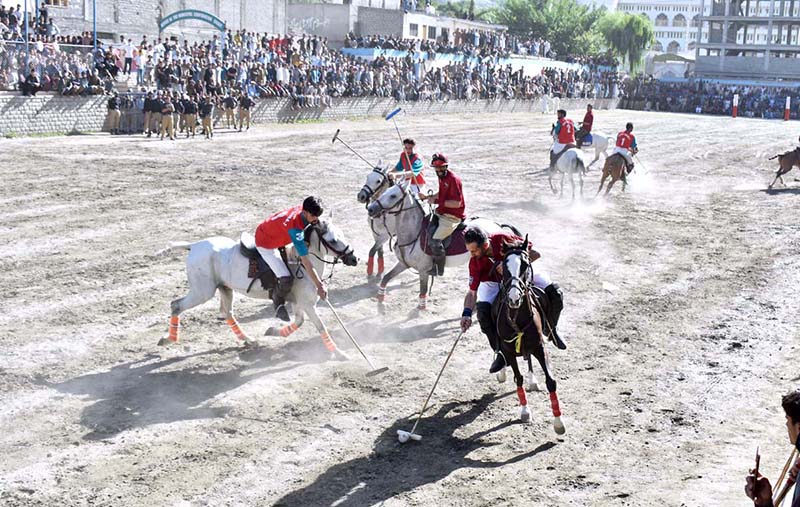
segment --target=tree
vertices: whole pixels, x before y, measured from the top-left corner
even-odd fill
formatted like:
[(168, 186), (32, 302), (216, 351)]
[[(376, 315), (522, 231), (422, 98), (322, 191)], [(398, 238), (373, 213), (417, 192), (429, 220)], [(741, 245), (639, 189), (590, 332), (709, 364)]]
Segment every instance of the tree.
[(617, 12), (612, 14), (608, 14), (600, 19), (598, 23), (598, 28), (611, 50), (624, 60), (628, 61), (631, 70), (634, 71), (641, 66), (645, 53), (655, 41), (653, 24), (651, 20), (642, 16), (625, 13)]
[(594, 31), (594, 23), (605, 14), (605, 8), (595, 9), (578, 4), (576, 0), (506, 0), (493, 14), (493, 20), (509, 27), (509, 32), (515, 35), (541, 37), (549, 41), (552, 49), (557, 55), (564, 56), (571, 54), (587, 55), (598, 52), (600, 39)]

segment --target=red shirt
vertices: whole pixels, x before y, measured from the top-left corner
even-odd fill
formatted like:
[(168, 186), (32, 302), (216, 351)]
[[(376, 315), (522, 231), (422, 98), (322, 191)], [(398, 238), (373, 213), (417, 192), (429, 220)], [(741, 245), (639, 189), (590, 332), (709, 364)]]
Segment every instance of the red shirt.
[(590, 132), (592, 127), (593, 121), (593, 113), (588, 111), (587, 111), (585, 115), (583, 120), (582, 127), (586, 132)]
[(502, 282), (501, 278), (494, 268), (495, 262), (502, 261), (502, 247), (504, 243), (511, 243), (523, 240), (520, 237), (510, 233), (495, 233), (489, 235), (490, 252), (479, 258), (471, 257), (469, 264), (469, 286), (470, 290), (477, 290), (480, 282)]
[(255, 234), (256, 245), (263, 248), (272, 249), (283, 247), (293, 243), (289, 230), (295, 230), (303, 231), (306, 226), (302, 214), (302, 204), (277, 213), (273, 214), (258, 226)]
[(565, 118), (559, 119), (561, 127), (558, 134), (558, 142), (561, 144), (576, 144), (575, 135), (574, 123), (570, 120)]
[(617, 137), (616, 146), (621, 148), (630, 149), (634, 142), (634, 135), (626, 131), (619, 132)]
[[(462, 188), (462, 183), (459, 177), (455, 175), (453, 171), (448, 169), (447, 173), (443, 178), (439, 178), (439, 188), (437, 200), (438, 206), (436, 212), (441, 215), (442, 214), (452, 215), (463, 220), (465, 217), (465, 203)], [(457, 201), (460, 203), (458, 207), (453, 208), (445, 206), (445, 201)]]

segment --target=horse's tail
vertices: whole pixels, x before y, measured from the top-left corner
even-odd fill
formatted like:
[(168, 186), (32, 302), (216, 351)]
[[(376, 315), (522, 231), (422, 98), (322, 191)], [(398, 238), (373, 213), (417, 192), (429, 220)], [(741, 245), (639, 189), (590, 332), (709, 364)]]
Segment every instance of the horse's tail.
[(191, 249), (192, 243), (183, 241), (179, 241), (177, 242), (171, 242), (167, 247), (156, 252), (153, 256), (157, 258), (166, 256), (176, 250), (187, 250), (187, 251)]
[(505, 228), (512, 231), (515, 235), (522, 237), (522, 234), (519, 229), (518, 229), (514, 226), (510, 224), (500, 224), (500, 228)]
[(576, 168), (578, 173), (582, 174), (586, 173), (586, 169), (585, 162), (582, 156), (576, 156)]
[(768, 158), (768, 160), (773, 160), (782, 156), (782, 154), (778, 154), (772, 157)]

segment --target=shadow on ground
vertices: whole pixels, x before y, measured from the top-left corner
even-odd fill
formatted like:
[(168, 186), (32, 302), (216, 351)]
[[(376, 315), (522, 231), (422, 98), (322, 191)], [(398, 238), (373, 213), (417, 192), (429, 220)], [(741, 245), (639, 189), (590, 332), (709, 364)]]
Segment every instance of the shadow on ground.
[[(329, 357), (316, 338), (303, 342), (296, 342), (278, 351), (260, 347), (249, 349), (238, 347), (207, 351), (164, 359), (156, 354), (149, 354), (142, 359), (113, 366), (109, 370), (83, 375), (56, 384), (40, 378), (37, 383), (63, 393), (84, 396), (96, 401), (82, 410), (79, 423), (92, 431), (82, 438), (86, 440), (100, 440), (130, 429), (146, 427), (155, 424), (189, 420), (217, 418), (229, 413), (231, 407), (215, 403), (214, 398), (258, 378), (299, 367), (305, 364), (325, 362)], [(213, 355), (213, 361), (205, 361)]]
[(492, 402), (509, 395), (498, 396), (487, 394), (480, 398), (464, 402), (453, 402), (445, 404), (434, 414), (420, 421), (417, 432), (423, 435), (423, 441), (400, 444), (397, 440), (397, 429), (410, 430), (415, 418), (398, 420), (377, 439), (372, 453), (368, 456), (357, 458), (331, 467), (310, 484), (279, 499), (274, 505), (285, 507), (303, 505), (335, 505), (339, 507), (357, 507), (380, 504), (388, 499), (444, 478), (461, 468), (495, 468), (529, 459), (554, 447), (557, 443), (551, 442), (543, 443), (534, 449), (503, 461), (484, 461), (467, 457), (474, 451), (498, 445), (481, 440), (487, 435), (519, 423), (514, 421), (508, 421), (465, 438), (455, 437), (454, 433), (475, 420)]

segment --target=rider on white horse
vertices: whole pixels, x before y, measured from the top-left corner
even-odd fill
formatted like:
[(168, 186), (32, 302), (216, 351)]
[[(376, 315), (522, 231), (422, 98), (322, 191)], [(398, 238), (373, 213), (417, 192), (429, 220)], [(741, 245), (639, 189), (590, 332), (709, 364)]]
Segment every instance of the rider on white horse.
[(625, 160), (628, 174), (634, 169), (634, 163), (631, 154), (636, 154), (638, 149), (635, 137), (632, 133), (633, 129), (633, 124), (629, 121), (626, 125), (626, 130), (619, 132), (616, 141), (616, 146), (611, 154), (620, 154)]
[(575, 129), (572, 120), (566, 118), (567, 112), (560, 108), (557, 112), (558, 120), (554, 128), (554, 133), (558, 136), (552, 146), (550, 156), (550, 170), (553, 171), (558, 157), (570, 147), (576, 145), (575, 134)]
[(460, 178), (448, 169), (448, 159), (445, 154), (435, 153), (432, 158), (431, 164), (434, 168), (439, 181), (439, 187), (438, 192), (429, 196), (419, 193), (418, 198), (423, 201), (428, 199), (431, 204), (438, 204), (432, 220), (436, 221), (435, 230), (431, 233), (430, 248), (435, 261), (430, 274), (434, 276), (443, 276), (446, 259), (446, 252), (443, 241), (449, 238), (466, 217), (465, 212), (465, 201)]
[(276, 316), (284, 321), (291, 321), (285, 306), (286, 298), (291, 291), (293, 278), (285, 262), (285, 247), (292, 244), (300, 259), (305, 270), (310, 276), (317, 289), (318, 296), (324, 300), (327, 296), (327, 292), (313, 266), (308, 258), (308, 248), (305, 242), (305, 229), (318, 223), (320, 216), (324, 213), (321, 201), (312, 195), (304, 200), (302, 205), (293, 207), (272, 215), (259, 225), (255, 233), (256, 248), (279, 280), (273, 294), (273, 302), (276, 309)]
[[(477, 313), (477, 317), (482, 331), (486, 335), (495, 354), (489, 373), (495, 373), (503, 369), (507, 363), (500, 350), (500, 344), (492, 314), (492, 305), (498, 294), (503, 279), (500, 270), (503, 258), (502, 250), (504, 242), (511, 244), (522, 241), (521, 237), (511, 233), (496, 233), (488, 234), (478, 227), (474, 226), (468, 228), (465, 233), (464, 240), (471, 256), (469, 264), (469, 289), (465, 297), (461, 323), (462, 331), (466, 331), (472, 324), (473, 308)], [(560, 289), (545, 272), (532, 269), (533, 285), (543, 290), (550, 300), (550, 315), (547, 317), (550, 321), (556, 343), (564, 343), (554, 334), (563, 304), (563, 297)], [(528, 253), (531, 263), (542, 256), (529, 244)]]
[(425, 185), (425, 181), (423, 173), (423, 161), (414, 150), (415, 140), (408, 138), (403, 140), (404, 150), (401, 154), (400, 158), (395, 167), (396, 171), (411, 177), (411, 183), (410, 188), (415, 195), (421, 193)]
[(590, 135), (593, 123), (593, 106), (589, 104), (583, 120), (580, 124), (580, 128), (576, 134), (577, 145), (579, 148), (582, 146), (584, 138)]

